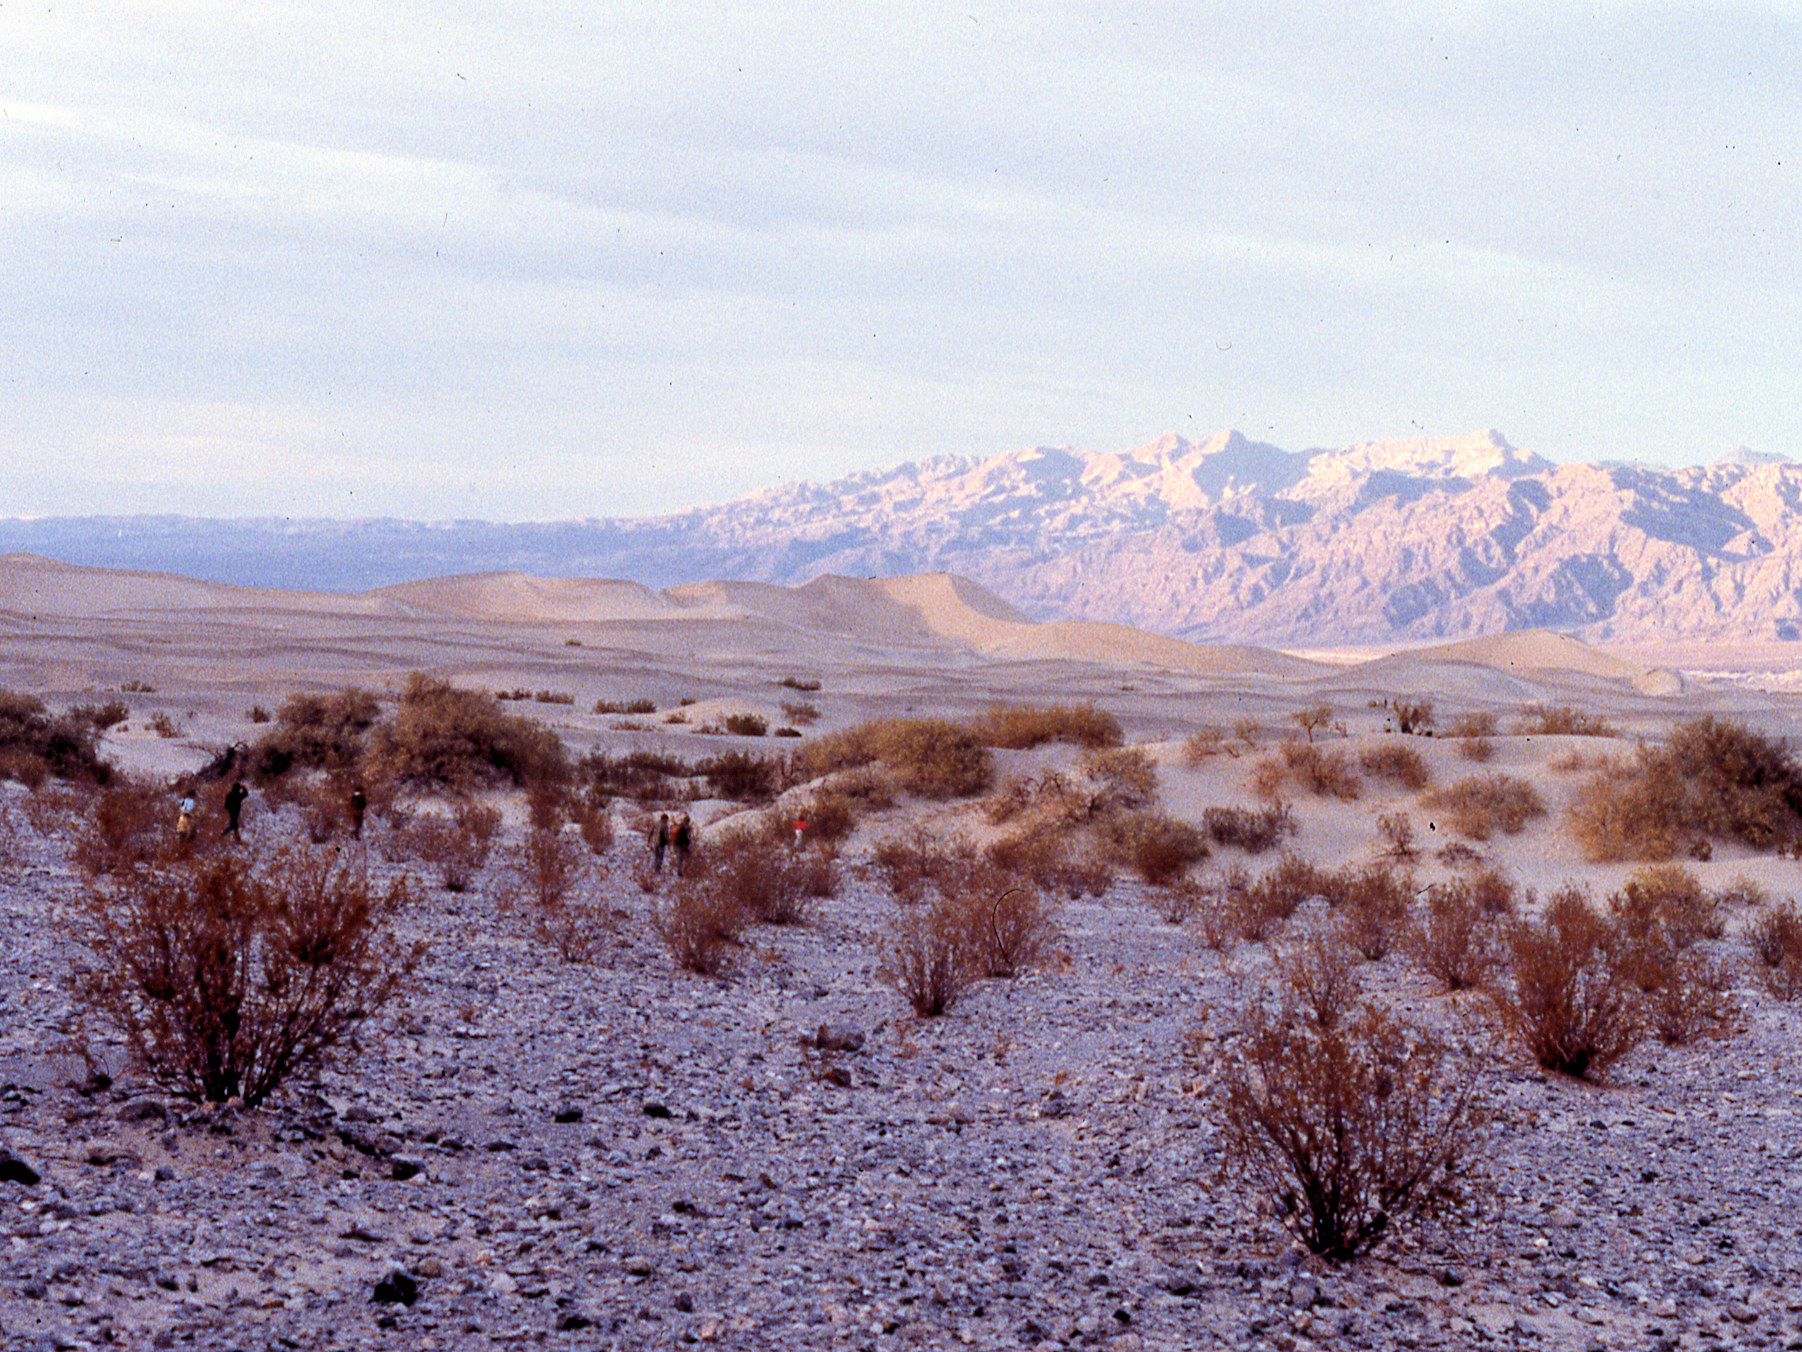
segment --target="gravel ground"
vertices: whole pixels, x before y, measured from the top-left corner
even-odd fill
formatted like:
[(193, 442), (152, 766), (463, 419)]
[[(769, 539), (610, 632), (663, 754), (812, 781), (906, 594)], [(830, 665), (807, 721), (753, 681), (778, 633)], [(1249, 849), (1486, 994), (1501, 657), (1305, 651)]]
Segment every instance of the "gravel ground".
[[(877, 939), (892, 903), (854, 868), (808, 926), (755, 930), (726, 980), (678, 973), (644, 921), (654, 900), (616, 866), (617, 930), (591, 961), (565, 964), (484, 890), (431, 894), (404, 922), (431, 945), (415, 994), (388, 1013), (366, 1054), (256, 1111), (207, 1110), (157, 1092), (121, 1062), (104, 1088), (68, 1055), (67, 944), (53, 921), (80, 883), (51, 845), (25, 833), (0, 884), (0, 1140), (39, 1181), (0, 1181), (0, 1327), (9, 1348), (483, 1348), (532, 1344), (578, 1348), (1270, 1347), (1802, 1348), (1796, 1192), (1802, 1181), (1802, 1076), (1794, 1070), (1797, 1011), (1746, 987), (1747, 1026), (1729, 1041), (1686, 1050), (1643, 1045), (1600, 1087), (1545, 1077), (1498, 1043), (1485, 1056), (1498, 1119), (1487, 1147), (1488, 1205), (1471, 1221), (1335, 1268), (1306, 1255), (1219, 1170), (1220, 1138), (1205, 1047), (1263, 950), (1210, 954), (1133, 884), (1064, 908), (1058, 960), (1021, 980), (982, 983), (943, 1020), (918, 1021), (876, 977)], [(1387, 997), (1427, 1018), (1454, 1019), (1452, 1002), (1394, 957), (1371, 969)]]

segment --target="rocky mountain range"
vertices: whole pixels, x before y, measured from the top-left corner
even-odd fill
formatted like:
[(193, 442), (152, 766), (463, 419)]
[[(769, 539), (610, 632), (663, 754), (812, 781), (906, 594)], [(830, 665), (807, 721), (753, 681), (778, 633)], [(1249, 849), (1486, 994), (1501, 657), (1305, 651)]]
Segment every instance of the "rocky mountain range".
[(667, 517), (522, 524), (93, 518), (0, 521), (0, 546), (90, 565), (162, 569), (213, 580), (350, 591), (449, 572), (514, 571), (554, 577), (619, 577), (661, 587), (714, 578), (796, 584), (827, 573), (870, 577), (944, 570), (973, 578), (1034, 617), (1111, 620), (1194, 640), (1293, 644), (1442, 639), (1528, 628), (1556, 629), (1593, 641), (1802, 639), (1802, 464), (1747, 455), (1710, 466), (1676, 469), (1612, 463), (1558, 464), (1514, 447), (1495, 431), (1459, 438), (1368, 443), (1292, 453), (1227, 431), (1198, 444), (1171, 435), (1129, 453), (1101, 454), (1037, 447), (983, 460), (947, 456), (825, 483), (799, 483)]

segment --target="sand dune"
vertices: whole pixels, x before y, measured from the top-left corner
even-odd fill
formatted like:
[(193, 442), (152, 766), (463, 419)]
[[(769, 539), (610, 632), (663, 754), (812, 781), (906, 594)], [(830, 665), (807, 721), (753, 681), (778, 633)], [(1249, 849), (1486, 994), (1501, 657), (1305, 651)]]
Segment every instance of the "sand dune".
[(168, 574), (84, 567), (25, 554), (0, 555), (0, 611), (66, 618), (93, 618), (168, 612), (240, 611), (254, 609), (323, 612), (370, 615), (385, 613), (388, 609), (376, 593), (362, 596), (265, 589), (208, 582)]
[[(1639, 664), (1561, 634), (1544, 631), (1520, 631), (1409, 650), (1377, 658), (1354, 669), (1365, 681), (1386, 682), (1405, 689), (1429, 691), (1439, 686), (1454, 694), (1475, 686), (1512, 697), (1525, 697), (1532, 684), (1549, 678), (1574, 677), (1623, 687), (1646, 696), (1667, 697), (1682, 693), (1683, 679), (1671, 670)], [(1471, 669), (1460, 675), (1458, 668)]]
[(387, 587), (370, 594), (404, 606), (408, 613), (472, 620), (602, 623), (682, 618), (687, 609), (670, 596), (634, 582), (606, 579), (546, 579), (518, 573), (481, 573), (424, 580)]

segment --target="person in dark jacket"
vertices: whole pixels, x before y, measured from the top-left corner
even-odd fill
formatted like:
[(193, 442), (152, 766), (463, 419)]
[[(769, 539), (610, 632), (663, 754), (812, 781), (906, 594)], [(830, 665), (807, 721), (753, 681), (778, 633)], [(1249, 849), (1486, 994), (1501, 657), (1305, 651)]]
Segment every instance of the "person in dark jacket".
[(220, 835), (228, 834), (241, 841), (241, 812), (250, 792), (240, 779), (234, 782), (224, 797), (224, 805), (228, 820)]

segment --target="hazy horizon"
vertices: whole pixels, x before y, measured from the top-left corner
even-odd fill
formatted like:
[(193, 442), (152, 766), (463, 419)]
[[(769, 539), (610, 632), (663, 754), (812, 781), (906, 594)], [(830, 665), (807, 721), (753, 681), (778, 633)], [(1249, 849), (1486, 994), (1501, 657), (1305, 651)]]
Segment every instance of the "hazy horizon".
[(520, 521), (659, 516), (768, 487), (954, 454), (981, 458), (1035, 443), (1119, 452), (1171, 431), (1198, 440), (1228, 426), (1292, 450), (1497, 427), (1548, 459), (1710, 463), (1733, 450), (1802, 455), (1802, 411), (1787, 397), (1802, 286), (1793, 269), (1802, 204), (1784, 122), (1802, 44), (1795, 4), (1388, 6), (1040, 8), (569, 6), (462, 13), (424, 5), (154, 9), (98, 0), (45, 12), (0, 8), (0, 174), (10, 368), (0, 387), (0, 514)]

